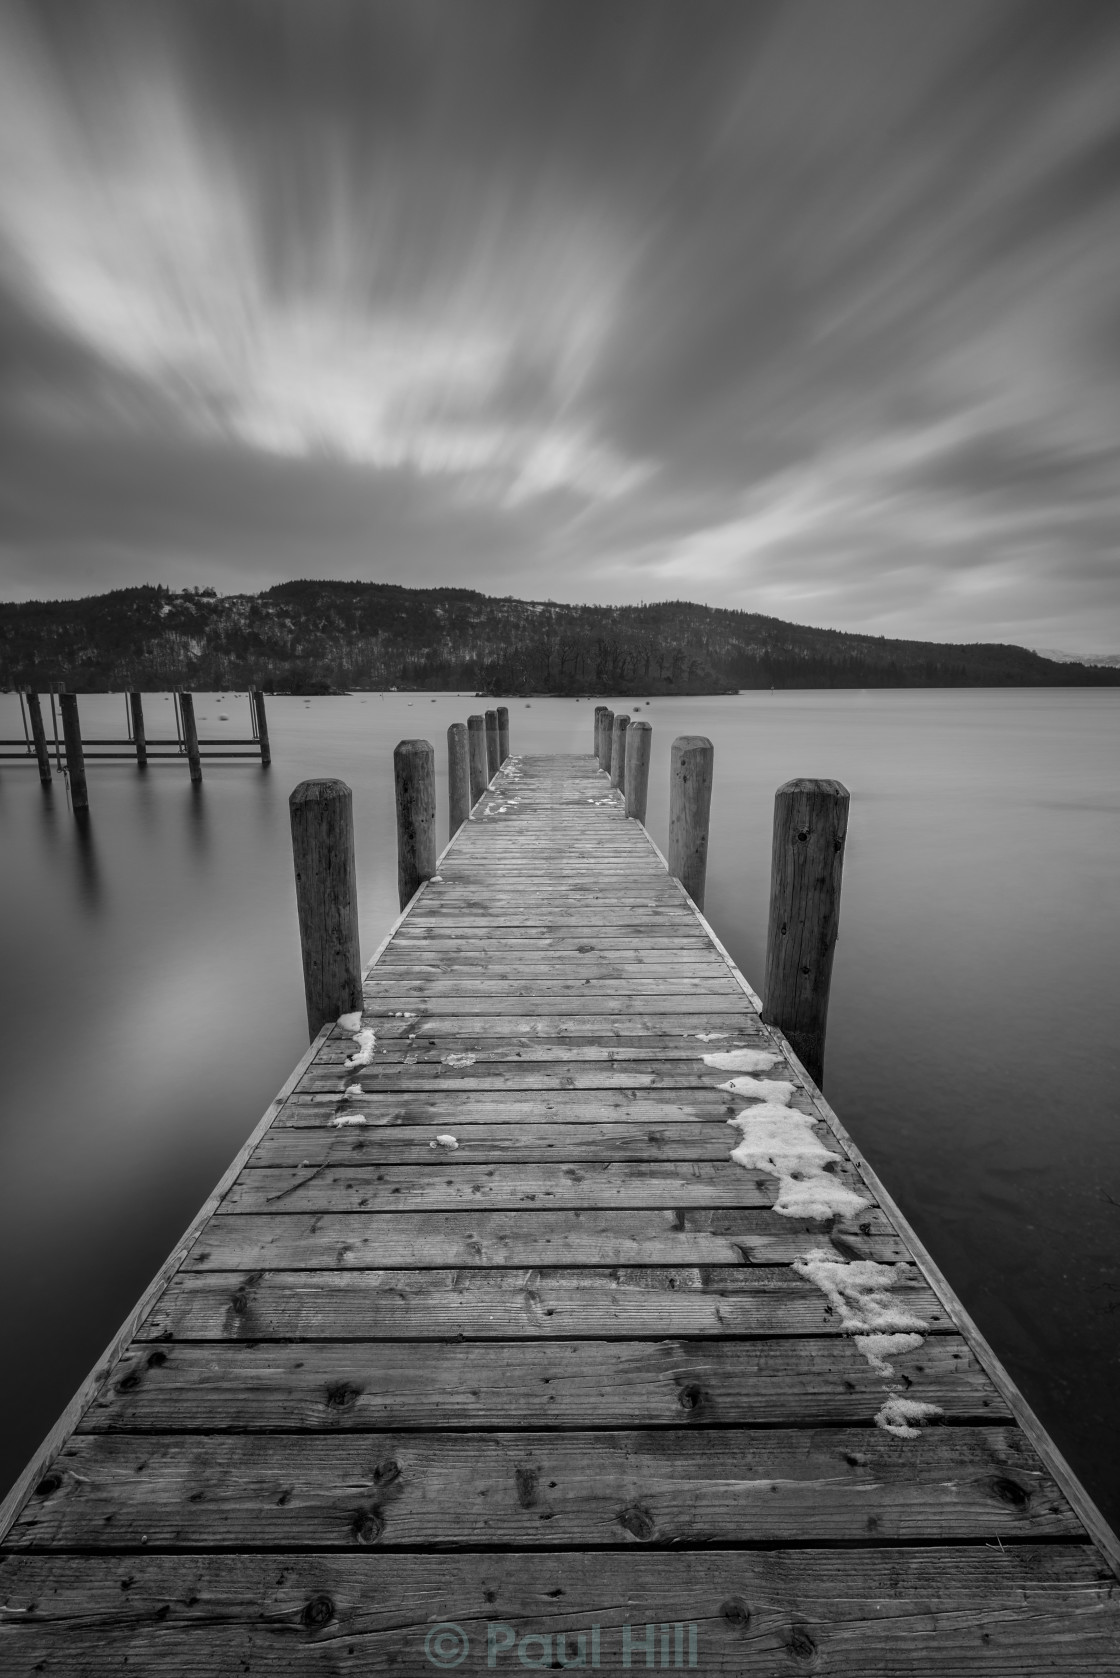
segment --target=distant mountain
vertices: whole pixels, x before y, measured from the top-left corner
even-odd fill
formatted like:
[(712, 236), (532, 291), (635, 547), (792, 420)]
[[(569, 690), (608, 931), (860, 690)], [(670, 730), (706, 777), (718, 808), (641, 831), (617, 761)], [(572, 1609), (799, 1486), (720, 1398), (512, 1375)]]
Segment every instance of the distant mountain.
[(1083, 655), (1076, 655), (1060, 650), (1048, 648), (1036, 648), (1035, 651), (1044, 658), (1061, 663), (1077, 663), (1096, 668), (1108, 667), (1113, 668), (1120, 668), (1120, 653), (1087, 656)]
[(217, 596), (212, 589), (177, 593), (152, 585), (77, 599), (0, 605), (0, 685), (97, 691), (181, 689), (207, 691), (253, 686), (298, 693), (337, 692), (353, 688), (464, 689), (494, 693), (709, 693), (751, 688), (1079, 685), (1120, 685), (1120, 672), (1055, 661), (1016, 646), (905, 641), (794, 625), (762, 615), (679, 602), (612, 608), (494, 598), (466, 589), (412, 589), (380, 583), (293, 581), (254, 595)]

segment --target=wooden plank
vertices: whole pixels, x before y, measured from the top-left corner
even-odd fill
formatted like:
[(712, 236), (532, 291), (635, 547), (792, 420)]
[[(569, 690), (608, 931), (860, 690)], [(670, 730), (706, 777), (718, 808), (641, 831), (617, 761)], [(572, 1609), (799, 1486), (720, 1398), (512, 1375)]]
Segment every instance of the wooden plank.
[(184, 1264), (191, 1269), (323, 1269), (529, 1265), (788, 1264), (823, 1250), (843, 1257), (894, 1263), (907, 1259), (906, 1249), (875, 1208), (829, 1228), (768, 1211), (679, 1208), (675, 1210), (402, 1212), (391, 1215), (358, 1213), (244, 1214), (213, 1219)]
[(749, 1530), (753, 1542), (790, 1543), (961, 1539), (1016, 1542), (1080, 1536), (1080, 1524), (1017, 1428), (941, 1427), (915, 1441), (895, 1439), (873, 1427), (813, 1430), (678, 1429), (454, 1435), (418, 1432), (301, 1436), (75, 1436), (54, 1464), (55, 1489), (30, 1500), (10, 1536), (12, 1548), (49, 1545), (77, 1549), (207, 1548), (344, 1549), (372, 1543), (382, 1550), (437, 1545), (448, 1548), (666, 1545), (732, 1542)]
[(947, 1672), (958, 1678), (1116, 1678), (1117, 1607), (1111, 1587), (1086, 1545), (1050, 1544), (855, 1549), (565, 1551), (561, 1556), (513, 1552), (437, 1555), (360, 1552), (270, 1555), (12, 1555), (0, 1563), (0, 1589), (10, 1608), (0, 1619), (0, 1649), (10, 1678), (47, 1671), (55, 1678), (119, 1678), (122, 1671), (209, 1678), (250, 1670), (255, 1678), (355, 1678), (390, 1671), (398, 1678), (432, 1678), (431, 1638), (439, 1624), (459, 1627), (467, 1652), (461, 1672), (486, 1671), (488, 1634), (493, 1636), (494, 1671), (521, 1672), (516, 1639), (535, 1636), (523, 1649), (527, 1660), (555, 1661), (558, 1633), (567, 1633), (565, 1658), (576, 1660), (582, 1631), (586, 1658), (596, 1646), (603, 1671), (622, 1671), (623, 1627), (636, 1643), (635, 1670), (644, 1670), (646, 1625), (657, 1660), (661, 1624), (694, 1627), (698, 1671), (712, 1678), (775, 1678), (778, 1673), (815, 1672), (834, 1678), (927, 1678)]
[[(592, 1163), (726, 1161), (734, 1136), (718, 1121), (714, 1124), (682, 1123), (649, 1127), (610, 1123), (550, 1124), (462, 1124), (456, 1114), (456, 1161), (460, 1164)], [(376, 1122), (361, 1126), (334, 1127), (320, 1107), (318, 1129), (303, 1125), (282, 1130), (273, 1128), (254, 1152), (250, 1168), (360, 1164), (395, 1165), (432, 1165), (434, 1137), (444, 1124), (408, 1125), (392, 1122)]]
[[(422, 1165), (395, 1165), (361, 1159), (345, 1164), (247, 1169), (229, 1189), (218, 1211), (223, 1217), (252, 1213), (360, 1212), (381, 1213), (459, 1211), (467, 1207), (516, 1209), (712, 1207), (769, 1208), (779, 1192), (775, 1177), (740, 1168), (727, 1158), (736, 1133), (727, 1132), (728, 1148), (723, 1161), (665, 1164), (650, 1161), (524, 1165), (471, 1163), (429, 1141), (428, 1160)], [(833, 1175), (858, 1194), (860, 1178), (837, 1157)]]
[[(749, 1340), (563, 1341), (524, 1339), (485, 1342), (235, 1343), (137, 1343), (125, 1353), (111, 1383), (95, 1396), (80, 1425), (80, 1432), (154, 1432), (365, 1431), (382, 1428), (697, 1426), (702, 1424), (803, 1427), (871, 1424), (887, 1395), (887, 1386), (847, 1337)], [(897, 1381), (909, 1381), (908, 1396), (940, 1406), (948, 1421), (980, 1423), (1007, 1420), (1007, 1408), (958, 1335), (936, 1335), (894, 1361)]]
[[(344, 1128), (366, 1132), (385, 1125), (437, 1125), (443, 1128), (453, 1119), (460, 1128), (476, 1125), (528, 1125), (550, 1119), (565, 1126), (595, 1125), (612, 1121), (634, 1132), (674, 1124), (721, 1126), (717, 1133), (722, 1144), (727, 1138), (726, 1119), (738, 1110), (733, 1100), (721, 1092), (651, 1089), (582, 1090), (560, 1087), (535, 1090), (531, 1078), (525, 1090), (434, 1082), (432, 1089), (419, 1092), (367, 1089), (361, 1098), (360, 1109), (369, 1121), (365, 1127)], [(334, 1115), (359, 1106), (343, 1096), (334, 1077), (323, 1079), (324, 1089), (317, 1089), (315, 1080), (303, 1082), (298, 1098), (285, 1103), (273, 1126), (274, 1134), (288, 1128), (331, 1127)], [(648, 1157), (655, 1157), (656, 1147), (651, 1146)]]
[[(679, 1267), (639, 1269), (405, 1270), (333, 1272), (266, 1271), (181, 1274), (174, 1278), (136, 1336), (139, 1340), (204, 1340), (590, 1338), (821, 1336), (843, 1332), (823, 1292), (788, 1268)], [(899, 1266), (891, 1293), (901, 1307), (927, 1324), (926, 1333), (946, 1332), (950, 1326), (946, 1313), (912, 1266)]]

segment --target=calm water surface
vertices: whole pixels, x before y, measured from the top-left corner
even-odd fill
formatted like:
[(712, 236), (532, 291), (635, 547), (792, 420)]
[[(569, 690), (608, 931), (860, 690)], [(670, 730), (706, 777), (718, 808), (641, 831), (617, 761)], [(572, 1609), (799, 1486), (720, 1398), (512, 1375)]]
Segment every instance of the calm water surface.
[[(848, 784), (853, 800), (825, 1074), (830, 1099), (1114, 1525), (1120, 1522), (1120, 1455), (1114, 1447), (1120, 1347), (1120, 693), (1025, 691), (750, 694), (629, 706), (654, 724), (649, 829), (666, 848), (668, 747), (676, 733), (707, 733), (716, 745), (707, 913), (750, 981), (762, 979), (773, 789), (792, 775), (833, 775)], [(286, 799), (305, 776), (340, 776), (353, 786), (364, 954), (371, 954), (396, 912), (391, 747), (403, 736), (427, 736), (437, 748), (443, 841), (446, 726), (478, 708), (468, 696), (269, 700), (274, 765), (207, 765), (205, 786), (192, 790), (183, 765), (92, 765), (88, 831), (75, 824), (61, 780), (44, 796), (33, 769), (0, 764), (0, 1077), (0, 1331), (8, 1377), (0, 1386), (0, 1487), (15, 1477), (246, 1136), (306, 1045)], [(511, 702), (513, 750), (584, 751), (591, 739), (592, 703)], [(203, 734), (246, 734), (246, 701), (199, 696)], [(81, 700), (86, 735), (124, 732), (122, 699)], [(148, 699), (149, 734), (173, 732), (170, 702)], [(0, 694), (1, 733), (19, 732), (18, 704)]]

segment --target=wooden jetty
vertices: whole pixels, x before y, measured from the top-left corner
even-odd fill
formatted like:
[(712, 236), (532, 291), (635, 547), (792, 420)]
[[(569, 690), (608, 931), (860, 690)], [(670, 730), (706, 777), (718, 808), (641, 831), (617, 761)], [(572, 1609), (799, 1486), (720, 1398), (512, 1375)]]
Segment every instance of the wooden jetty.
[[(363, 1026), (377, 1041), (325, 1026), (7, 1504), (0, 1546), (0, 1669), (5, 1674), (311, 1674), (651, 1667), (736, 1675), (1071, 1674), (1120, 1673), (1117, 1544), (930, 1260), (689, 897), (591, 756), (508, 758), (365, 972)], [(763, 1108), (816, 1139), (827, 1177), (864, 1204), (823, 1218), (774, 1209), (806, 1179), (730, 1159), (751, 1128), (729, 1122)], [(776, 1103), (730, 1087), (740, 1065), (773, 1084)]]

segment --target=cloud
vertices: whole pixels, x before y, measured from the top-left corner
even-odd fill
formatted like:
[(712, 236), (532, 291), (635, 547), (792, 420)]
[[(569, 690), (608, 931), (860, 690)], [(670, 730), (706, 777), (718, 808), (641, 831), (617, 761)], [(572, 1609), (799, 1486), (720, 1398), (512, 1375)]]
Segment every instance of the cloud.
[(963, 9), (906, 0), (555, 4), (524, 0), (254, 6), (242, 0), (74, 0), (0, 11), (0, 390), (0, 561), (11, 593), (82, 591), (156, 575), (253, 588), (292, 574), (371, 575), (579, 598), (685, 594), (845, 627), (965, 639), (1018, 636), (1094, 648), (1120, 639), (1115, 583), (1120, 347), (1113, 279), (1120, 254), (1120, 22), (1111, 6), (980, 0)]

